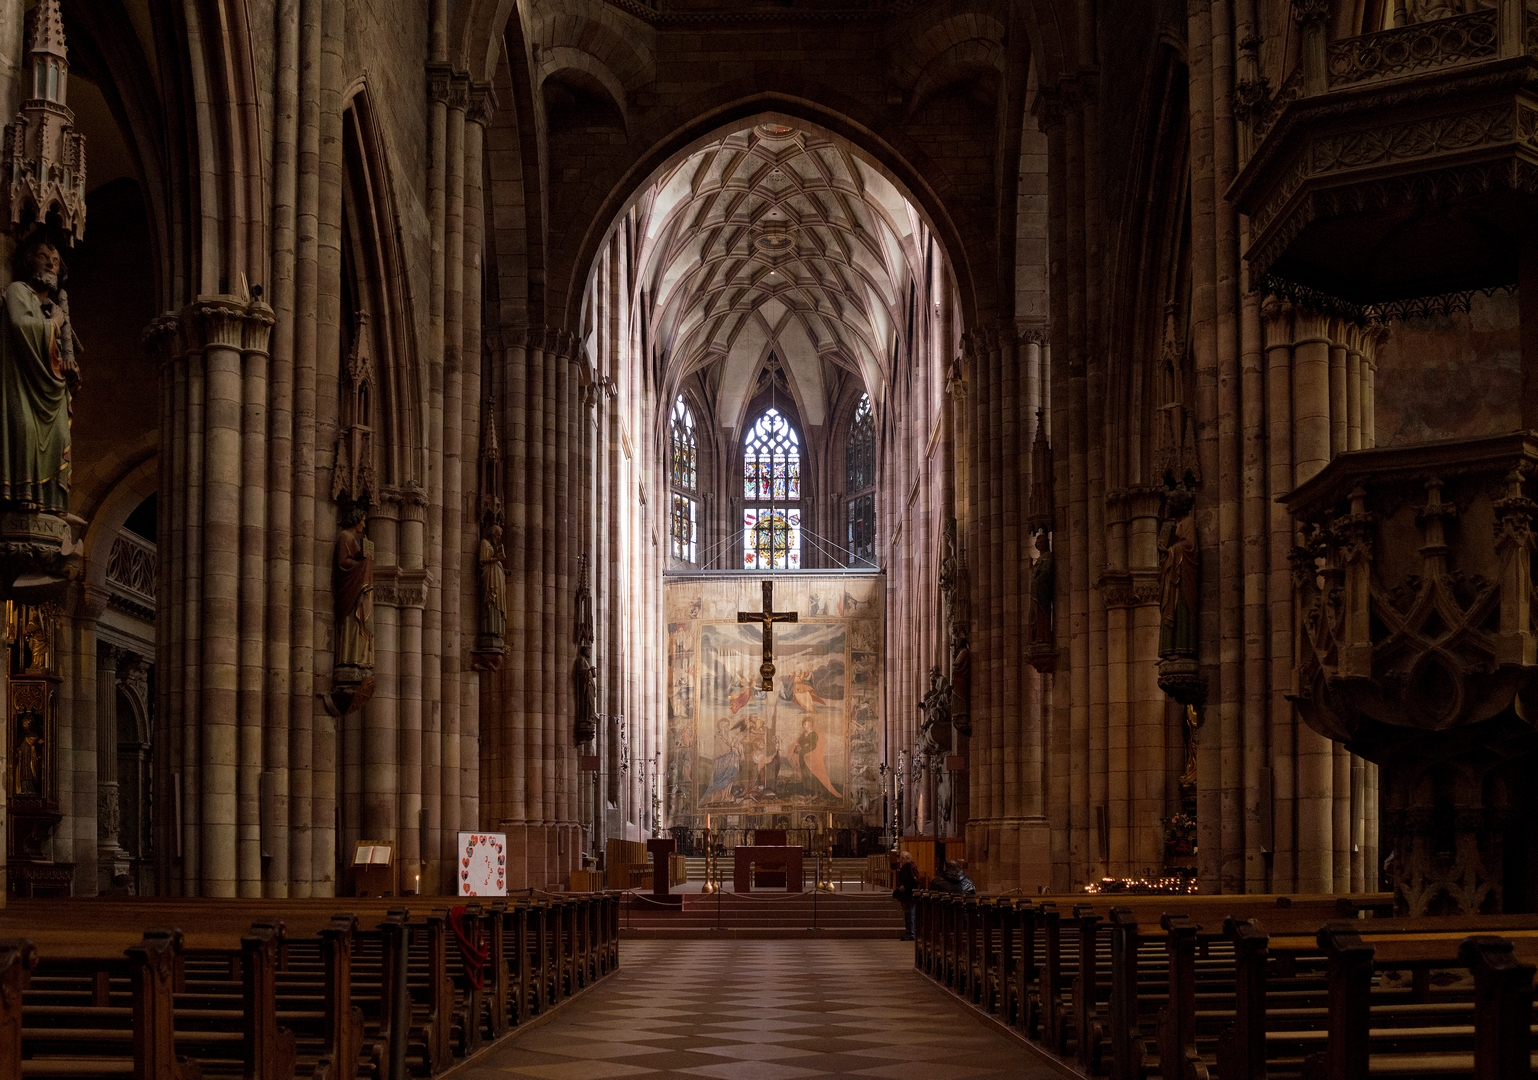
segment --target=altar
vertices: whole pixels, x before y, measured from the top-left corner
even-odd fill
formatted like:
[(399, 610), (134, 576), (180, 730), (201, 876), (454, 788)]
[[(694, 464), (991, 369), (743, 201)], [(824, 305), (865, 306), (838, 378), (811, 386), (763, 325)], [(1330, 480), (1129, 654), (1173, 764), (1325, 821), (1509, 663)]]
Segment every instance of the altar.
[(798, 846), (778, 846), (758, 845), (754, 846), (739, 846), (734, 849), (734, 863), (733, 890), (738, 893), (750, 893), (757, 883), (752, 880), (754, 876), (763, 874), (768, 871), (784, 875), (786, 889), (790, 892), (803, 892), (803, 849)]

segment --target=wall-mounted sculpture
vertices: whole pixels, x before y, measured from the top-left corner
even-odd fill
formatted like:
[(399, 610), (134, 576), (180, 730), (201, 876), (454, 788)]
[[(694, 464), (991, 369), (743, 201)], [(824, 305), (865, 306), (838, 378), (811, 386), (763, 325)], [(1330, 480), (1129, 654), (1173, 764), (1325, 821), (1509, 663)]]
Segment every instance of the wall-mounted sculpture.
[(1057, 653), (1055, 618), (1056, 575), (1052, 541), (1055, 513), (1053, 451), (1047, 437), (1045, 411), (1038, 408), (1036, 430), (1031, 453), (1031, 480), (1026, 527), (1035, 544), (1037, 555), (1030, 567), (1031, 579), (1027, 627), (1028, 639), (1028, 661), (1040, 674), (1055, 672)]
[(591, 742), (596, 736), (597, 671), (593, 662), (594, 622), (591, 593), (588, 580), (588, 559), (584, 554), (580, 558), (576, 610), (576, 636), (578, 651), (573, 670), (575, 715), (573, 732), (574, 742), (579, 745)]
[(366, 535), (367, 512), (362, 506), (354, 506), (342, 516), (335, 546), (334, 579), (335, 650), (332, 678), (331, 702), (340, 716), (356, 711), (372, 696), (374, 685), (373, 570), (374, 544)]
[(494, 410), (488, 402), (483, 428), (479, 473), (479, 514), (481, 533), (477, 557), (478, 579), (478, 631), (472, 657), (473, 664), (478, 670), (493, 671), (499, 668), (506, 650), (505, 641), (507, 615), (506, 554), (503, 538), (502, 463)]
[(1172, 699), (1184, 705), (1202, 705), (1206, 699), (1207, 681), (1198, 671), (1199, 552), (1195, 519), (1192, 513), (1194, 494), (1185, 486), (1176, 486), (1165, 497), (1165, 519), (1161, 524), (1158, 539), (1160, 589), (1159, 687)]
[[(85, 147), (67, 103), (69, 66), (58, 0), (39, 0), (28, 21), (28, 65), (22, 76), (23, 92), (30, 91), (14, 121), (6, 126), (0, 162), (9, 190), (9, 230), (18, 243), (12, 283), (6, 291), (0, 329), (0, 507), (0, 589), (34, 603), (61, 602), (67, 581), (78, 575), (83, 545), (73, 537), (69, 512), (71, 480), (71, 397), (80, 387), (77, 340), (70, 318), (61, 248), (85, 234)], [(22, 578), (22, 592), (11, 589)]]

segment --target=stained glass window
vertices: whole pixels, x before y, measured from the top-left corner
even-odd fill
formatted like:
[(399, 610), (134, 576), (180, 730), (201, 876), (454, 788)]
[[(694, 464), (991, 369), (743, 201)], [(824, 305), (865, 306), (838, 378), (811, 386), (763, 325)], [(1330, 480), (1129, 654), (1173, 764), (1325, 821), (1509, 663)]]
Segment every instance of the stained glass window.
[(671, 417), (671, 481), (674, 486), (689, 491), (697, 491), (698, 456), (694, 417), (682, 395), (677, 398)]
[(868, 395), (862, 395), (851, 425), (847, 453), (848, 492), (854, 493), (875, 486), (875, 432), (872, 408)]
[(798, 507), (789, 509), (761, 507), (744, 510), (744, 570), (801, 570), (801, 513)]
[(777, 409), (770, 408), (758, 420), (749, 431), (745, 447), (745, 501), (799, 501), (801, 477), (798, 433)]
[(869, 395), (862, 395), (851, 422), (846, 452), (848, 507), (848, 566), (873, 564), (875, 559), (876, 531), (873, 488), (876, 481), (876, 444), (874, 418)]
[(671, 522), (672, 553), (674, 558), (689, 563), (696, 563), (698, 559), (698, 539), (697, 502), (685, 495), (674, 493), (672, 497)]
[(863, 494), (849, 502), (849, 532), (848, 545), (851, 565), (874, 562), (875, 550), (875, 531), (874, 494)]
[(750, 427), (744, 445), (744, 501), (743, 564), (745, 569), (801, 569), (801, 468), (799, 435), (788, 419), (775, 408), (770, 408)]
[(672, 488), (669, 531), (673, 558), (688, 563), (698, 563), (698, 502), (692, 495), (698, 490), (698, 449), (694, 415), (681, 394), (676, 400), (671, 415), (669, 475)]

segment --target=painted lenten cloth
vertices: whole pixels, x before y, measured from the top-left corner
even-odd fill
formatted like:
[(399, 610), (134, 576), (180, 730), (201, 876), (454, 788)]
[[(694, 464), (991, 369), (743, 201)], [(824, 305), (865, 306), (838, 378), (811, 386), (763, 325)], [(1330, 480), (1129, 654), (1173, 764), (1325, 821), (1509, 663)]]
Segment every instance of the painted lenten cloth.
[(774, 575), (774, 609), (798, 613), (798, 622), (774, 624), (774, 690), (758, 690), (763, 634), (759, 623), (739, 624), (737, 614), (761, 609), (763, 576), (689, 577), (672, 580), (667, 585), (669, 698), (669, 811), (673, 823), (702, 825), (708, 813), (720, 824), (739, 814), (761, 820), (771, 814), (778, 826), (803, 827), (831, 812), (844, 824), (879, 823), (881, 782), (879, 773), (884, 589), (880, 575)]

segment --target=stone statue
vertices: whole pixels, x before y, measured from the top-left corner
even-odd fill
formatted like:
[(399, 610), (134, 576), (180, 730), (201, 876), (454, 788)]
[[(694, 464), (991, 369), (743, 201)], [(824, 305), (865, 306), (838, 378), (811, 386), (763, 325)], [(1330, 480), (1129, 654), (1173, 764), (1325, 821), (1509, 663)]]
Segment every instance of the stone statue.
[(1055, 597), (1055, 569), (1054, 556), (1047, 533), (1043, 531), (1036, 536), (1039, 554), (1031, 569), (1030, 618), (1029, 640), (1033, 643), (1049, 644), (1055, 640), (1053, 628)]
[(596, 735), (597, 672), (591, 660), (591, 645), (584, 643), (579, 646), (574, 668), (575, 698), (576, 716), (574, 726), (574, 740), (579, 745), (591, 741)]
[(336, 642), (335, 665), (371, 669), (374, 661), (374, 636), (372, 626), (373, 594), (373, 543), (365, 535), (366, 511), (361, 507), (354, 507), (344, 515), (336, 544), (335, 589)]
[(76, 341), (69, 315), (67, 295), (63, 289), (65, 270), (57, 248), (40, 235), (22, 247), (18, 257), (16, 279), (5, 292), (3, 343), (0, 354), (0, 500), (63, 515), (67, 511), (70, 491), (70, 398), (81, 384), (75, 358)]
[(43, 741), (40, 731), (40, 719), (34, 714), (23, 719), (21, 735), (14, 754), (13, 785), (12, 792), (17, 795), (42, 795), (42, 771)]
[(970, 652), (966, 628), (959, 623), (951, 628), (951, 670), (949, 710), (952, 724), (962, 736), (971, 736), (970, 714)]
[(575, 700), (574, 739), (578, 745), (586, 743), (596, 738), (597, 672), (592, 660), (592, 648), (594, 640), (594, 622), (591, 593), (588, 582), (588, 556), (582, 555), (579, 564), (579, 578), (576, 606), (578, 655), (574, 665)]
[(1194, 499), (1188, 488), (1176, 487), (1166, 497), (1167, 516), (1161, 527), (1158, 544), (1160, 558), (1161, 614), (1159, 653), (1161, 657), (1194, 657), (1197, 651), (1198, 553), (1195, 522), (1190, 512)]
[(492, 525), (480, 542), (479, 552), (480, 580), (481, 630), (483, 634), (500, 638), (504, 635), (506, 627), (506, 598), (505, 549), (502, 542), (503, 529), (498, 525)]
[(1198, 768), (1197, 760), (1199, 716), (1194, 705), (1186, 704), (1184, 710), (1184, 721), (1187, 751), (1186, 763), (1177, 783), (1182, 787), (1194, 788), (1197, 782)]
[(929, 687), (918, 706), (924, 715), (919, 734), (919, 741), (926, 751), (932, 753), (949, 748), (950, 738), (945, 728), (949, 726), (951, 718), (950, 709), (951, 687), (942, 675), (938, 666), (932, 666), (929, 671)]

